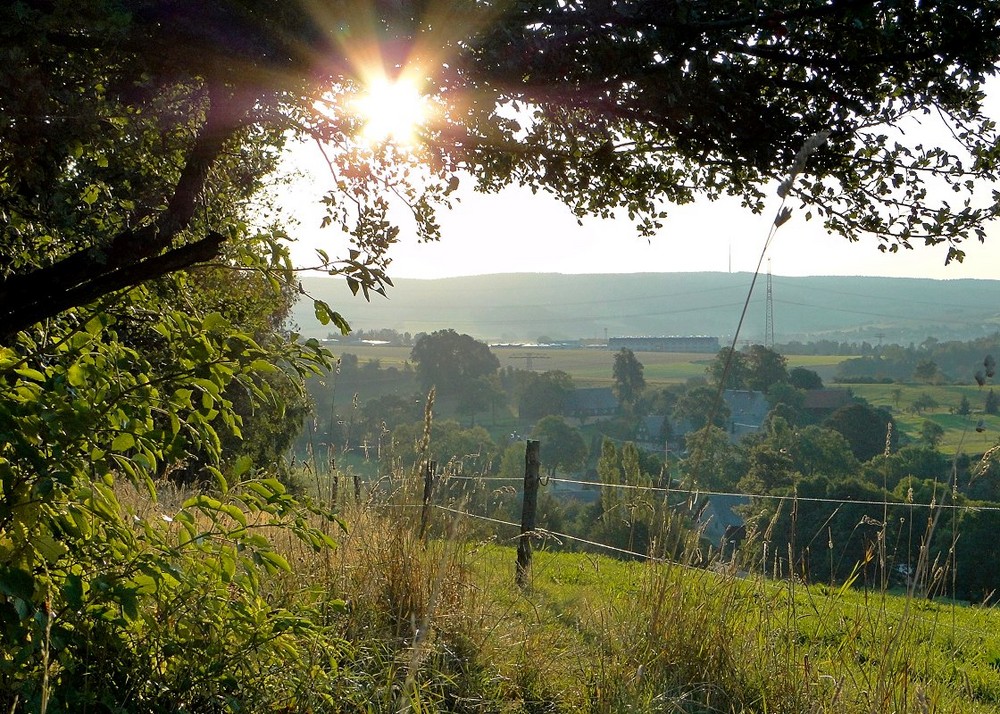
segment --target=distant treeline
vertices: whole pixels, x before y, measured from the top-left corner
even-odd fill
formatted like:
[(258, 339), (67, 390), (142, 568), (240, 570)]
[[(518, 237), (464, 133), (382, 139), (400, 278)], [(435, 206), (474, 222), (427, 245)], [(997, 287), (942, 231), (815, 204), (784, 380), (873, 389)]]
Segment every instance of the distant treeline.
[(811, 342), (792, 341), (774, 345), (774, 350), (784, 355), (829, 355), (844, 356), (867, 355), (874, 354), (878, 348), (866, 341), (860, 342), (841, 342), (834, 340), (809, 341)]
[(1000, 354), (1000, 332), (991, 336), (968, 341), (939, 341), (931, 337), (918, 345), (886, 345), (867, 352), (856, 352), (862, 356), (840, 362), (835, 379), (840, 382), (883, 382), (916, 380), (931, 383), (971, 383), (976, 380), (981, 384), (993, 378), (992, 370), (985, 368), (984, 363)]

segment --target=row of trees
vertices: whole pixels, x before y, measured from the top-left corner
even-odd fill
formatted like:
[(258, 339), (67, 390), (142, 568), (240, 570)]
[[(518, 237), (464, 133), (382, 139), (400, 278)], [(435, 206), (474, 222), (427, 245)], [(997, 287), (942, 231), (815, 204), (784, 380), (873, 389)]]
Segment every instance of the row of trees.
[(845, 382), (869, 380), (933, 383), (983, 384), (994, 376), (995, 362), (992, 355), (1000, 354), (1000, 335), (994, 335), (969, 341), (950, 341), (942, 342), (930, 337), (918, 346), (887, 345), (868, 355), (843, 361), (838, 365), (836, 379)]

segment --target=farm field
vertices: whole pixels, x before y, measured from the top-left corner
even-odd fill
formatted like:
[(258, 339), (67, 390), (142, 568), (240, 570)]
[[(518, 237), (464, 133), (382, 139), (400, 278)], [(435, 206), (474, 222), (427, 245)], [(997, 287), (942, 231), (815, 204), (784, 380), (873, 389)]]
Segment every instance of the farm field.
[[(609, 386), (613, 383), (612, 370), (615, 352), (598, 348), (560, 349), (515, 348), (493, 348), (493, 352), (498, 358), (502, 367), (526, 368), (529, 364), (534, 371), (560, 370), (569, 373), (579, 387)], [(713, 354), (693, 353), (636, 352), (636, 357), (643, 365), (647, 385), (656, 386), (681, 383), (689, 379), (704, 376), (706, 367), (715, 358)], [(410, 348), (385, 345), (346, 345), (332, 351), (355, 354), (362, 365), (370, 360), (378, 360), (382, 367), (401, 367), (409, 361)], [(788, 356), (788, 368), (803, 367), (816, 371), (826, 382), (831, 379), (837, 365), (849, 357), (839, 356)]]

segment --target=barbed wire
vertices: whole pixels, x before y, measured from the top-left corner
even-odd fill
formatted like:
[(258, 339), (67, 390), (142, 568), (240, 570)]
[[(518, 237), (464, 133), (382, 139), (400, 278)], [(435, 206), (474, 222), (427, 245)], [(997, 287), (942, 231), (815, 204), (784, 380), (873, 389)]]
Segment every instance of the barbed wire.
[(514, 482), (523, 483), (523, 477), (495, 477), (486, 475), (482, 476), (447, 475), (445, 474), (443, 481), (461, 480), (476, 481), (507, 482)]
[(867, 505), (887, 507), (898, 506), (949, 509), (973, 512), (1000, 512), (1000, 506), (959, 504), (930, 503), (861, 499), (841, 499), (825, 497), (814, 497), (791, 494), (763, 494), (702, 490), (698, 489), (670, 488), (650, 486), (641, 486), (626, 484), (616, 484), (551, 477), (549, 483), (579, 484), (601, 488), (611, 488), (669, 494), (685, 494), (697, 497), (704, 496), (715, 496), (741, 498), (840, 504)]
[(459, 515), (470, 517), (475, 519), (508, 526), (520, 529), (520, 524), (515, 523), (478, 514), (475, 514), (445, 506), (437, 504), (433, 504), (435, 509), (440, 510)]

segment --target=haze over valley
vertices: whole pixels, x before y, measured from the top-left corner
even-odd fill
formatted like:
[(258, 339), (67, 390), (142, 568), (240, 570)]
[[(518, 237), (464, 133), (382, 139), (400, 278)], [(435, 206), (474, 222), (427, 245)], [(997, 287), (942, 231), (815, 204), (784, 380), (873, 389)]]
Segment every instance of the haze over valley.
[[(414, 334), (448, 328), (488, 341), (518, 341), (601, 339), (610, 336), (708, 335), (731, 340), (753, 281), (752, 273), (701, 272), (574, 275), (547, 273), (500, 274), (423, 280), (397, 279), (385, 298), (374, 294), (370, 303), (353, 296), (342, 281), (323, 277), (303, 277), (303, 288), (309, 296), (326, 301), (356, 329), (369, 330), (387, 328)], [(1000, 281), (864, 277), (788, 277), (772, 276), (774, 335), (776, 342), (828, 339), (853, 342), (918, 344), (927, 338), (969, 340), (1000, 330)], [(764, 336), (767, 275), (758, 275), (740, 334), (740, 341), (761, 342)], [(315, 319), (312, 301), (304, 298), (295, 306), (292, 319), (304, 336), (324, 338), (336, 329)]]

